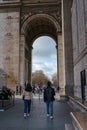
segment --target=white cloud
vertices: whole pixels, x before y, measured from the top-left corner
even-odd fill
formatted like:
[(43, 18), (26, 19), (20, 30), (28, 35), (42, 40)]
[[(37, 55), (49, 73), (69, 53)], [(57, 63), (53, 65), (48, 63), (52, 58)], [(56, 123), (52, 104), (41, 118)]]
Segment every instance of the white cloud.
[(57, 72), (57, 59), (56, 46), (55, 48), (56, 44), (53, 39), (52, 39), (49, 37), (41, 37), (39, 38), (35, 41), (33, 45), (32, 60), (32, 66), (33, 64), (32, 69), (32, 71), (35, 72), (37, 70), (43, 70), (43, 71), (47, 76), (51, 78), (52, 75), (56, 72)]

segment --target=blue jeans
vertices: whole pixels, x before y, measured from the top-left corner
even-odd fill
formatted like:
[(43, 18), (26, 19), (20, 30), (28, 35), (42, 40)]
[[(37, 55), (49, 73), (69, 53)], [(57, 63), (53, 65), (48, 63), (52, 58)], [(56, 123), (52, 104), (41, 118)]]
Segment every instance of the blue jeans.
[(24, 99), (24, 113), (29, 114), (30, 112), (31, 104), (31, 100), (28, 100)]
[(50, 114), (48, 115), (53, 116), (53, 101), (47, 101), (46, 104), (47, 110), (47, 114)]

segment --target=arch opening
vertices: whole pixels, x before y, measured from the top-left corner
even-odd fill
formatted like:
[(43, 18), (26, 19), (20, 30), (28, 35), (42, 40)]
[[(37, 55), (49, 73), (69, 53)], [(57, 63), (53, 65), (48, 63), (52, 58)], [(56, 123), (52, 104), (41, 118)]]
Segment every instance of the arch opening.
[[(24, 29), (24, 33), (25, 45), (24, 44), (25, 48), (25, 55), (24, 53), (25, 61), (24, 65), (25, 71), (24, 69), (25, 73), (24, 71), (25, 74), (24, 81), (29, 80), (27, 81), (31, 82), (32, 68), (32, 56), (33, 44), (37, 38), (41, 37), (42, 36), (48, 36), (54, 40), (56, 45), (55, 44), (56, 53), (57, 59), (56, 57), (57, 67), (56, 67), (54, 68), (57, 68), (57, 79), (59, 80), (59, 76), (58, 78), (59, 72), (59, 67), (61, 66), (58, 66), (58, 60), (59, 60), (58, 57), (59, 59), (58, 54), (58, 48), (59, 50), (58, 46), (59, 42), (58, 44), (58, 35), (61, 35), (62, 37), (61, 32), (59, 26), (59, 25), (55, 19), (53, 18), (52, 20), (52, 16), (39, 14), (40, 15), (33, 16), (35, 17), (31, 16), (34, 18), (27, 19), (29, 20), (25, 22), (27, 23), (24, 23), (24, 25), (22, 29)], [(64, 87), (64, 80), (61, 80), (61, 86)], [(59, 40), (60, 44), (62, 43), (61, 40)], [(63, 54), (59, 54), (62, 55), (62, 61), (63, 59)], [(62, 62), (61, 62), (60, 65), (64, 63)], [(62, 49), (63, 52), (63, 45), (62, 48), (60, 50)], [(63, 76), (63, 72), (62, 73), (62, 78)], [(62, 70), (63, 71), (63, 69), (61, 69), (60, 71)], [(59, 81), (58, 82), (59, 85)], [(63, 68), (63, 65), (62, 67)]]
[[(57, 41), (57, 33), (58, 27), (57, 29), (55, 25), (52, 21), (52, 20), (49, 19), (51, 18), (43, 17), (44, 16), (36, 17), (38, 16), (35, 17), (27, 23), (27, 25), (25, 29), (25, 35), (24, 33), (25, 39), (25, 80), (27, 80), (31, 81), (32, 69), (32, 51), (34, 42), (39, 38), (41, 38), (43, 36), (49, 37), (51, 40), (52, 41), (55, 43), (55, 51), (56, 51)], [(56, 71), (54, 72), (57, 72), (57, 58), (56, 59), (56, 66), (55, 64)], [(56, 53), (56, 57), (57, 57), (57, 53)]]
[(56, 44), (53, 38), (52, 38), (48, 36), (42, 36), (38, 38), (33, 42), (32, 60), (32, 72), (34, 72), (38, 70), (42, 70), (43, 72), (48, 78), (49, 79), (52, 81), (52, 75), (55, 73), (57, 73), (57, 57), (56, 48)]

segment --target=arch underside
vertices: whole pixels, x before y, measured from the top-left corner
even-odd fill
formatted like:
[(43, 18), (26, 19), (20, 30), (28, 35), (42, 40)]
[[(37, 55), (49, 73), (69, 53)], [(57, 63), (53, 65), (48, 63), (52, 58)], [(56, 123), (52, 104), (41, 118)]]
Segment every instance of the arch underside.
[[(35, 18), (28, 23), (25, 30), (25, 38), (27, 45), (28, 46), (32, 46), (32, 44), (36, 38), (38, 38), (40, 36), (44, 36), (44, 35), (52, 37), (55, 41), (57, 44), (57, 36), (58, 30), (55, 26), (53, 22), (52, 24), (52, 21), (47, 18), (43, 17), (37, 17)], [(62, 32), (60, 30), (59, 28), (59, 32)]]
[(23, 5), (23, 7), (21, 11), (21, 31), (25, 36), (26, 44), (27, 42), (29, 47), (29, 45), (31, 46), (35, 39), (39, 37), (40, 36), (46, 35), (52, 37), (55, 41), (57, 44), (57, 36), (59, 31), (59, 34), (62, 30), (62, 28), (61, 24), (62, 26), (61, 11), (61, 1), (59, 0), (51, 0), (47, 1), (48, 0), (44, 1), (40, 1), (38, 2), (36, 1), (32, 1), (32, 3), (36, 2), (34, 3), (36, 4), (30, 4), (29, 0), (27, 4), (25, 3), (27, 2), (22, 1)]

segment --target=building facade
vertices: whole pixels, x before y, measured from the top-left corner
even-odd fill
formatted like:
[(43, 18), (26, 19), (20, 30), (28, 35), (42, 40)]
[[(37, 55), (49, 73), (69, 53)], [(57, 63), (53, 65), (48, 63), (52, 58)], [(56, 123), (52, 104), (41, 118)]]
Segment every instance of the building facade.
[(76, 96), (85, 100), (87, 99), (87, 45), (87, 41), (86, 37), (87, 33), (87, 0), (33, 0), (0, 0), (0, 68), (2, 69), (9, 75), (8, 80), (8, 85), (11, 87), (15, 86), (16, 84), (24, 86), (24, 84), (26, 80), (31, 81), (32, 63), (32, 47), (34, 40), (40, 36), (48, 36), (52, 37), (55, 41), (56, 42), (57, 56), (57, 60), (58, 80), (58, 84), (61, 88), (65, 94), (72, 95)]
[(87, 99), (87, 0), (81, 0), (83, 1), (77, 0), (73, 0), (72, 8), (71, 12), (72, 16), (72, 32), (73, 48), (73, 59), (74, 69), (73, 67), (74, 73), (74, 91), (75, 95), (81, 98), (86, 99)]

